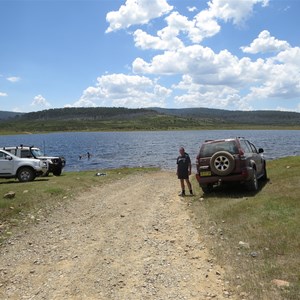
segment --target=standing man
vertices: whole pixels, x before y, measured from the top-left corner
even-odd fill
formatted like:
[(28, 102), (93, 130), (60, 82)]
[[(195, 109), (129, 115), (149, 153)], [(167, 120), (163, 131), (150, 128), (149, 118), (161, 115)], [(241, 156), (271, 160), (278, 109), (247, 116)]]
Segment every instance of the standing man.
[(177, 161), (177, 175), (180, 180), (182, 192), (178, 195), (181, 196), (185, 196), (185, 185), (184, 181), (185, 181), (187, 185), (191, 195), (193, 195), (192, 186), (189, 180), (189, 175), (191, 175), (191, 171), (192, 167), (190, 158), (183, 147), (182, 146), (179, 150), (180, 155), (178, 156)]

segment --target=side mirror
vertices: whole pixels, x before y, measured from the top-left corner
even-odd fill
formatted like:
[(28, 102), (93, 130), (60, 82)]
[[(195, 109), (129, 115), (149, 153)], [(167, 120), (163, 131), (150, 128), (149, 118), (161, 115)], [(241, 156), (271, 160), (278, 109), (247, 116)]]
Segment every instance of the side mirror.
[(263, 153), (264, 152), (263, 148), (259, 148), (258, 151), (259, 153)]
[(5, 160), (12, 160), (13, 158), (11, 156), (7, 155), (5, 156)]

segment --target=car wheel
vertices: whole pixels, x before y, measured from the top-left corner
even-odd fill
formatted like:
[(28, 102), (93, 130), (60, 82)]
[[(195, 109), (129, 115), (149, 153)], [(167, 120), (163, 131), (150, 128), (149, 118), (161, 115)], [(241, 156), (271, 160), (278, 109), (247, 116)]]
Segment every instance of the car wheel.
[(264, 172), (262, 178), (262, 180), (266, 181), (268, 179), (267, 176), (266, 164), (264, 164), (263, 171)]
[(53, 170), (53, 175), (58, 176), (60, 176), (62, 172), (62, 169), (58, 169), (54, 171)]
[(249, 191), (257, 191), (258, 189), (258, 182), (256, 170), (254, 168), (253, 173), (251, 178), (246, 184), (246, 186)]
[(213, 172), (218, 175), (223, 176), (230, 174), (233, 170), (235, 166), (235, 162), (234, 158), (229, 152), (223, 151), (218, 151), (220, 152), (216, 152), (211, 158), (210, 163), (210, 167)]
[(211, 193), (213, 190), (213, 185), (211, 184), (209, 184), (205, 186), (201, 186), (203, 193), (206, 194)]
[(35, 179), (35, 174), (33, 170), (29, 168), (25, 167), (23, 168), (21, 168), (18, 172), (17, 176), (19, 181), (22, 182), (26, 182), (31, 181)]

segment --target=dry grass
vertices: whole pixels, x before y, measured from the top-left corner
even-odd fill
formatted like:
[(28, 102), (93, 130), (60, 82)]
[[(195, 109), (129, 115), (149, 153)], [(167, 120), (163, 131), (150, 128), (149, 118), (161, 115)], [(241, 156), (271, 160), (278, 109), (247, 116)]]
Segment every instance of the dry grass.
[[(258, 192), (253, 194), (244, 191), (243, 187), (222, 187), (204, 198), (200, 192), (201, 200), (192, 202), (191, 208), (196, 222), (201, 225), (201, 229), (210, 239), (212, 250), (216, 256), (219, 264), (226, 267), (228, 278), (235, 289), (235, 293), (248, 299), (299, 299), (300, 291), (300, 217), (300, 188), (300, 157), (291, 157), (268, 162), (268, 182), (262, 183)], [(280, 288), (272, 283), (275, 278), (289, 282), (289, 287)], [(243, 247), (239, 242), (247, 243)]]

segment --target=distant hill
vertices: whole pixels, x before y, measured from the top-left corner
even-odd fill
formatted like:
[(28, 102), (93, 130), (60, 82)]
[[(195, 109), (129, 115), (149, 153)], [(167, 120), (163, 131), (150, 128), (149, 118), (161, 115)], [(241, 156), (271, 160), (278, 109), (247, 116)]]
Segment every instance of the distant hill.
[(197, 119), (209, 119), (215, 122), (240, 124), (246, 124), (269, 125), (300, 125), (300, 113), (293, 112), (279, 111), (269, 111), (265, 110), (255, 111), (234, 111), (218, 109), (202, 108), (193, 108), (175, 109), (155, 108), (151, 108), (160, 113), (181, 117)]
[(114, 118), (115, 119), (129, 119), (135, 117), (140, 117), (148, 115), (155, 115), (158, 113), (156, 111), (147, 109), (132, 109), (121, 107), (106, 107), (78, 108), (73, 107), (69, 108), (53, 109), (27, 113), (22, 116), (22, 119), (27, 120), (102, 120)]
[(14, 112), (4, 111), (0, 111), (0, 120), (5, 120), (9, 119), (14, 118), (17, 116), (20, 116), (24, 114), (22, 113)]
[[(277, 125), (300, 125), (300, 113), (280, 111), (234, 111), (218, 109), (202, 108), (193, 108), (171, 109), (161, 108), (155, 107), (147, 109), (132, 109), (121, 107), (94, 107), (92, 108), (72, 108), (50, 109), (36, 112), (32, 112), (23, 114), (10, 112), (2, 112), (4, 117), (2, 119), (14, 118), (15, 117), (25, 120), (96, 120), (117, 119), (121, 120), (151, 116), (165, 115), (191, 119), (209, 121), (215, 123), (246, 124), (251, 124), (264, 125), (268, 124)], [(0, 113), (0, 120), (1, 118), (1, 111)]]
[(161, 130), (202, 129), (300, 129), (300, 113), (292, 112), (270, 111), (233, 111), (217, 109), (201, 108), (169, 109), (162, 108), (132, 109), (120, 107), (98, 107), (94, 108), (70, 108), (52, 109), (21, 114), (22, 113), (14, 113), (2, 112), (2, 120), (0, 115), (0, 133), (4, 134), (19, 133), (32, 133), (45, 132), (68, 131), (111, 131), (134, 130)]

